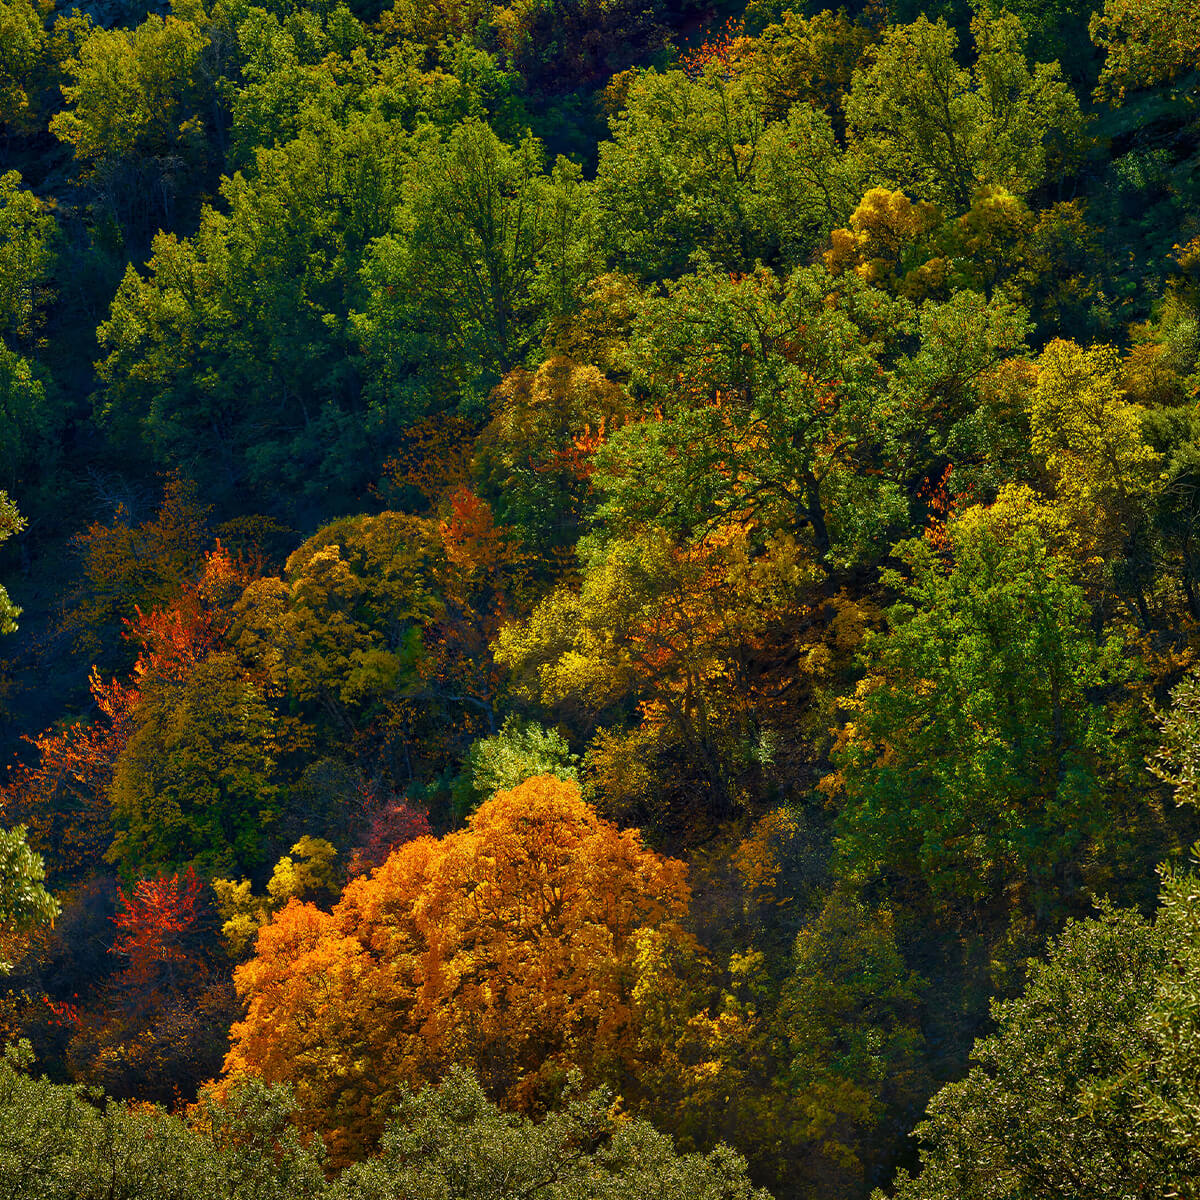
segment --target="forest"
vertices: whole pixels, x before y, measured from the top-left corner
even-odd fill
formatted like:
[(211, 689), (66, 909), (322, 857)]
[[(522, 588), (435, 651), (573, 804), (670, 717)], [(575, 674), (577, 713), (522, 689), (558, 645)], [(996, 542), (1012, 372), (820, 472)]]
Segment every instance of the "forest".
[(0, 1200), (1200, 1200), (1200, 0), (666, 0), (14, 0), (0, 3)]

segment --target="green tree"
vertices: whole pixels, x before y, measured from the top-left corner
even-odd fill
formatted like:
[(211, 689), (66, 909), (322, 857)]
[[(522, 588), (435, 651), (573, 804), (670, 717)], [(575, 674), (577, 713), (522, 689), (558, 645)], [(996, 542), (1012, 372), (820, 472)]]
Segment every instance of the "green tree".
[(134, 29), (92, 27), (85, 32), (62, 67), (69, 81), (62, 88), (67, 107), (51, 120), (51, 131), (70, 147), (104, 206), (126, 233), (147, 234), (159, 223), (172, 225), (179, 191), (194, 187), (207, 165), (210, 151), (206, 123), (212, 102), (208, 90), (216, 85), (198, 68), (208, 43), (207, 33), (191, 20), (152, 15)]
[(749, 74), (727, 78), (713, 69), (694, 79), (680, 71), (661, 73), (652, 70), (638, 76), (627, 94), (623, 110), (611, 120), (612, 139), (602, 144), (596, 179), (597, 233), (610, 265), (644, 280), (681, 275), (694, 251), (703, 251), (728, 270), (747, 271), (757, 260), (801, 262), (830, 230), (846, 218), (858, 194), (858, 179), (844, 162), (826, 115), (802, 102), (777, 122), (766, 121), (755, 77)]
[(1103, 8), (1093, 13), (1090, 24), (1091, 39), (1106, 53), (1097, 91), (1099, 97), (1120, 101), (1128, 90), (1167, 82), (1193, 69), (1200, 40), (1200, 12), (1191, 0), (1105, 0)]
[[(14, 941), (39, 926), (52, 923), (61, 911), (60, 903), (45, 889), (45, 866), (42, 856), (31, 850), (26, 841), (27, 828), (19, 825), (9, 830), (0, 829), (0, 953), (8, 952)], [(10, 964), (0, 961), (0, 974), (9, 969)]]
[(295, 1104), (284, 1089), (267, 1087), (255, 1080), (239, 1081), (222, 1100), (209, 1094), (191, 1113), (191, 1124), (154, 1106), (131, 1110), (113, 1101), (97, 1103), (95, 1094), (79, 1086), (55, 1084), (28, 1074), (33, 1055), (28, 1042), (8, 1047), (0, 1067), (0, 1117), (6, 1134), (0, 1152), (0, 1194), (47, 1200), (315, 1200), (327, 1191), (316, 1157), (301, 1145), (290, 1119)]
[(938, 1093), (916, 1135), (922, 1142), (923, 1169), (915, 1179), (902, 1172), (895, 1193), (901, 1200), (1043, 1200), (1084, 1196), (1115, 1200), (1134, 1194), (1200, 1196), (1200, 1112), (1195, 1101), (1200, 1074), (1196, 1014), (1200, 993), (1200, 913), (1194, 876), (1167, 871), (1161, 909), (1152, 925), (1135, 911), (1105, 908), (1098, 918), (1069, 925), (1043, 962), (1034, 963), (1024, 991), (1017, 999), (992, 1004), (997, 1033), (976, 1043), (970, 1075)]
[(13, 487), (19, 483), (28, 489), (40, 473), (48, 475), (56, 454), (61, 415), (37, 365), (41, 341), (41, 327), (50, 292), (50, 280), (55, 262), (56, 221), (47, 204), (23, 187), (20, 175), (13, 171), (0, 176), (0, 487)]
[[(24, 521), (15, 506), (4, 491), (0, 491), (0, 544), (17, 533), (24, 527)], [(4, 586), (0, 584), (0, 634), (11, 633), (16, 629), (16, 619), (22, 611), (12, 602)]]
[(947, 524), (947, 563), (927, 539), (896, 547), (908, 571), (889, 578), (903, 598), (888, 612), (888, 631), (868, 637), (865, 678), (848, 704), (850, 719), (834, 757), (839, 771), (827, 784), (840, 797), (840, 869), (857, 879), (881, 881), (923, 911), (970, 902), (987, 923), (1026, 919), (1045, 924), (1081, 905), (1084, 889), (1134, 888), (1156, 841), (1154, 813), (1139, 766), (1145, 734), (1131, 687), (1137, 672), (1119, 638), (1094, 636), (1083, 592), (1073, 581), (1069, 564), (1049, 550), (1045, 525), (1025, 500), (1010, 500), (989, 510), (974, 508)]
[(232, 655), (218, 653), (201, 662), (183, 680), (151, 679), (143, 685), (131, 736), (116, 765), (110, 796), (115, 837), (108, 856), (128, 877), (191, 864), (207, 875), (252, 870), (262, 864), (263, 842), (278, 814), (278, 797), (273, 772), (276, 755), (275, 718), (256, 684), (250, 680)]
[(577, 758), (557, 731), (510, 715), (497, 733), (473, 743), (467, 754), (462, 775), (454, 784), (454, 804), (459, 813), (464, 815), (499, 791), (508, 790), (535, 776), (552, 775), (559, 779), (577, 781)]
[(572, 1200), (585, 1195), (594, 1200), (655, 1200), (664, 1196), (701, 1200), (770, 1200), (766, 1192), (751, 1185), (743, 1158), (723, 1145), (707, 1154), (678, 1154), (670, 1140), (645, 1120), (618, 1118), (611, 1095), (601, 1091), (581, 1095), (576, 1078), (568, 1087), (563, 1104), (538, 1121), (498, 1110), (469, 1072), (455, 1066), (440, 1084), (417, 1093), (403, 1088), (377, 1158), (347, 1169), (331, 1193), (338, 1200), (400, 1200), (408, 1196), (438, 1197), (444, 1200)]
[(396, 232), (375, 242), (363, 273), (368, 301), (356, 318), (356, 329), (376, 377), (371, 393), (384, 403), (445, 407), (456, 402), (473, 413), (507, 370), (524, 363), (539, 342), (549, 320), (573, 306), (575, 292), (592, 274), (586, 253), (584, 189), (577, 169), (563, 159), (547, 174), (541, 144), (528, 135), (515, 146), (506, 145), (483, 121), (468, 118), (443, 137), (430, 128), (416, 141), (406, 180), (407, 193)]
[(249, 488), (278, 508), (281, 482), (294, 496), (293, 507), (351, 493), (372, 478), (388, 439), (398, 431), (394, 413), (363, 400), (359, 358), (347, 323), (368, 245), (389, 229), (403, 193), (402, 164), (408, 139), (402, 125), (371, 116), (353, 118), (343, 127), (324, 120), (283, 146), (258, 151), (253, 177), (236, 174), (221, 185), (228, 212), (205, 208), (195, 237), (182, 240), (163, 234), (156, 238), (145, 276), (130, 266), (98, 335), (106, 356), (98, 368), (104, 384), (97, 416), (116, 442), (139, 454), (147, 447), (159, 463), (185, 466), (218, 497)]
[(732, 516), (805, 538), (826, 565), (842, 565), (880, 553), (888, 540), (907, 527), (909, 493), (945, 452), (945, 437), (977, 408), (980, 379), (1022, 340), (1021, 316), (1007, 305), (964, 292), (946, 305), (927, 304), (922, 310), (863, 285), (853, 273), (834, 281), (820, 268), (801, 268), (784, 281), (762, 269), (740, 280), (710, 270), (685, 278), (643, 306), (634, 345), (640, 388), (656, 415), (618, 429), (598, 456), (596, 480), (606, 494), (601, 511), (615, 531), (646, 521), (687, 537)]
[(1077, 150), (1083, 130), (1077, 101), (1054, 63), (1030, 66), (1025, 56), (1025, 33), (1014, 15), (978, 13), (972, 21), (976, 60), (969, 71), (956, 63), (957, 36), (946, 23), (921, 17), (913, 24), (889, 29), (869, 66), (857, 72), (845, 107), (850, 139), (867, 172), (886, 184), (903, 187), (956, 213), (967, 212), (978, 189), (999, 184), (1016, 195), (1025, 195), (1062, 171), (1065, 158)]
[(48, 40), (43, 13), (32, 0), (0, 0), (0, 130), (26, 132), (31, 124), (33, 101), (42, 83), (41, 78), (48, 64)]

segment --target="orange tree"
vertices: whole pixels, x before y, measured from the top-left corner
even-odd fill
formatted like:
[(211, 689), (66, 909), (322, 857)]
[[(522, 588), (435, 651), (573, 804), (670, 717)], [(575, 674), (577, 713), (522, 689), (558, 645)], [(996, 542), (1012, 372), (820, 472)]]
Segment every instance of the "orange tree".
[(628, 1081), (635, 1054), (645, 1052), (636, 974), (640, 932), (652, 929), (687, 956), (693, 946), (679, 925), (689, 897), (684, 865), (645, 849), (636, 831), (621, 831), (592, 813), (573, 782), (540, 775), (483, 803), (465, 829), (439, 840), (424, 837), (399, 848), (376, 872), (351, 882), (331, 914), (294, 901), (259, 933), (256, 958), (238, 969), (235, 982), (247, 1006), (247, 1017), (235, 1026), (225, 1071), (294, 1084), (304, 1125), (324, 1132), (335, 1161), (360, 1156), (376, 1141), (401, 1088), (437, 1078), (453, 1063), (471, 1066), (491, 1095), (512, 1107), (534, 1111), (560, 1088), (570, 1067), (579, 1067), (587, 1080)]

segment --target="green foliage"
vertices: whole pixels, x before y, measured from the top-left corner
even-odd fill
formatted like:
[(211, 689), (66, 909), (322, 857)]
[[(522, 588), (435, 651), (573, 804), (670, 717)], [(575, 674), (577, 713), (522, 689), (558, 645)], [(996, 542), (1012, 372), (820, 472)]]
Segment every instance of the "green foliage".
[(1173, 787), (1176, 801), (1181, 804), (1200, 805), (1200, 696), (1200, 678), (1193, 669), (1172, 691), (1170, 708), (1159, 717), (1162, 745), (1150, 764), (1156, 775)]
[(718, 520), (737, 516), (806, 538), (824, 563), (845, 564), (876, 556), (906, 523), (913, 482), (945, 449), (937, 440), (974, 411), (980, 378), (1022, 340), (1024, 322), (1010, 306), (962, 292), (946, 305), (927, 304), (921, 309), (862, 285), (855, 274), (833, 280), (820, 268), (801, 268), (784, 281), (763, 269), (739, 280), (710, 270), (686, 277), (643, 307), (634, 346), (640, 381), (655, 404), (655, 418), (618, 429), (599, 455), (597, 478), (606, 495), (601, 511), (614, 531), (642, 520), (687, 536)]
[(376, 517), (351, 518), (329, 525), (304, 543), (288, 560), (283, 577), (259, 580), (248, 587), (237, 607), (233, 638), (241, 654), (267, 672), (274, 684), (319, 719), (332, 722), (340, 734), (375, 715), (390, 695), (416, 683), (423, 652), (423, 628), (440, 610), (434, 579), (438, 550), (431, 528), (419, 519), (386, 512)]
[(277, 753), (274, 715), (254, 682), (248, 678), (232, 655), (218, 654), (201, 661), (184, 679), (149, 679), (143, 687), (131, 737), (116, 766), (111, 795), (115, 839), (107, 857), (128, 876), (192, 864), (204, 874), (253, 869), (262, 861), (262, 842), (277, 818), (278, 802), (273, 770)]
[[(25, 523), (15, 506), (4, 491), (0, 491), (0, 543), (20, 532)], [(3, 585), (0, 585), (0, 634), (12, 633), (16, 628), (16, 619), (22, 610), (13, 603)]]
[(542, 775), (552, 775), (559, 779), (577, 780), (577, 759), (557, 730), (548, 730), (535, 722), (509, 715), (498, 733), (475, 741), (467, 753), (463, 772), (454, 787), (455, 809), (459, 815), (465, 815), (497, 792), (514, 788), (527, 779)]
[(1103, 8), (1092, 15), (1090, 30), (1093, 41), (1106, 52), (1097, 92), (1101, 97), (1123, 99), (1126, 91), (1168, 81), (1195, 68), (1197, 40), (1200, 36), (1200, 14), (1189, 0), (1104, 0)]
[(590, 265), (581, 250), (585, 219), (582, 182), (577, 168), (561, 159), (548, 175), (541, 145), (529, 135), (510, 147), (479, 119), (467, 119), (442, 138), (429, 129), (415, 142), (398, 230), (374, 244), (363, 275), (369, 297), (355, 324), (375, 377), (370, 393), (385, 404), (404, 403), (411, 410), (457, 404), (474, 415), (487, 393), (511, 367), (525, 363), (551, 319), (569, 309)]
[(797, 936), (791, 953), (780, 964), (757, 952), (731, 956), (731, 987), (709, 1032), (706, 1049), (712, 1057), (684, 1100), (685, 1122), (719, 1119), (718, 1128), (746, 1151), (779, 1195), (817, 1195), (835, 1200), (862, 1195), (867, 1180), (878, 1177), (894, 1150), (881, 1132), (892, 1120), (909, 1121), (929, 1088), (922, 1059), (925, 1049), (919, 1022), (921, 980), (912, 973), (897, 948), (892, 912), (867, 906), (846, 890), (833, 892)]
[(1086, 1196), (1116, 1200), (1129, 1196), (1131, 1185), (1148, 1194), (1194, 1197), (1200, 1173), (1196, 1082), (1200, 1076), (1196, 1014), (1200, 990), (1200, 912), (1194, 875), (1166, 873), (1162, 909), (1152, 925), (1134, 911), (1106, 908), (1097, 919), (1070, 925), (1052, 947), (1047, 961), (1034, 964), (1022, 996), (992, 1005), (998, 1032), (976, 1044), (971, 1074), (939, 1092), (917, 1134), (924, 1144), (922, 1172), (914, 1179), (902, 1173), (897, 1194), (903, 1200), (971, 1200), (1001, 1196), (1008, 1200)]
[(48, 42), (43, 14), (32, 0), (0, 0), (0, 127), (24, 131), (30, 123), (32, 100), (41, 86), (39, 74), (46, 69)]
[(44, 313), (49, 297), (49, 281), (56, 257), (56, 222), (47, 205), (22, 186), (21, 176), (12, 170), (0, 177), (0, 486), (11, 488), (19, 484), (28, 488), (41, 467), (48, 475), (60, 431), (61, 415), (35, 363), (39, 353)]
[(1135, 866), (1128, 855), (1146, 854), (1146, 787), (1137, 770), (1144, 734), (1125, 694), (1138, 671), (1117, 637), (1096, 637), (1089, 628), (1089, 610), (1065, 560), (1052, 554), (1036, 513), (971, 509), (947, 526), (949, 565), (927, 540), (897, 546), (908, 572), (890, 578), (904, 598), (888, 612), (888, 631), (867, 639), (866, 676), (850, 704), (851, 722), (835, 755), (840, 775), (829, 783), (844, 794), (839, 845), (843, 870), (856, 878), (888, 881), (895, 893), (920, 906), (922, 892), (941, 904), (967, 900), (1007, 922), (1020, 910), (1042, 922), (1079, 905), (1083, 886), (1110, 887)]
[[(0, 938), (6, 940), (52, 922), (62, 909), (59, 903), (44, 887), (45, 867), (42, 856), (31, 850), (26, 841), (27, 830), (23, 825), (8, 830), (0, 829)], [(8, 964), (0, 963), (0, 973), (8, 968)]]
[(847, 216), (857, 196), (859, 179), (843, 160), (826, 114), (800, 102), (778, 121), (766, 122), (753, 76), (727, 78), (712, 70), (695, 79), (679, 71), (647, 72), (636, 79), (626, 96), (623, 110), (611, 120), (612, 139), (601, 146), (596, 182), (597, 230), (609, 264), (643, 279), (671, 278), (683, 272), (692, 254), (701, 250), (726, 269), (746, 271), (758, 260), (803, 261), (823, 236)]
[(9, 1046), (0, 1069), (0, 1118), (5, 1132), (0, 1151), (0, 1194), (45, 1200), (305, 1200), (325, 1195), (325, 1183), (315, 1157), (301, 1146), (288, 1119), (295, 1105), (283, 1088), (269, 1088), (254, 1080), (239, 1081), (222, 1102), (209, 1096), (194, 1114), (194, 1128), (159, 1108), (128, 1109), (114, 1102), (100, 1103), (86, 1089), (34, 1079), (26, 1073), (33, 1059), (27, 1042), (18, 1047)]
[(88, 28), (62, 67), (69, 80), (62, 89), (68, 107), (51, 120), (51, 131), (71, 149), (105, 208), (126, 232), (145, 234), (160, 220), (170, 224), (178, 191), (194, 185), (195, 177), (205, 169), (211, 150), (205, 131), (216, 81), (201, 66), (209, 38), (192, 20), (152, 15), (134, 30)]
[(993, 15), (981, 11), (972, 21), (976, 58), (969, 72), (956, 63), (957, 36), (945, 22), (919, 18), (914, 24), (889, 29), (870, 66), (857, 73), (846, 104), (849, 137), (864, 169), (881, 182), (915, 190), (916, 195), (965, 213), (979, 188), (997, 183), (1023, 196), (1060, 174), (1068, 158), (1078, 152), (1083, 127), (1078, 103), (1055, 64), (1029, 65), (1025, 56), (1025, 35), (1018, 20), (1007, 12)]
[(221, 185), (228, 212), (206, 209), (193, 239), (159, 235), (144, 277), (130, 266), (97, 337), (108, 354), (98, 369), (105, 384), (99, 416), (115, 438), (134, 448), (141, 442), (160, 462), (187, 463), (216, 496), (247, 487), (261, 494), (284, 480), (299, 498), (347, 495), (369, 478), (373, 459), (366, 439), (395, 427), (390, 409), (364, 405), (357, 357), (347, 322), (370, 241), (392, 228), (394, 206), (401, 200), (406, 134), (401, 124), (357, 116), (343, 127), (326, 122), (283, 146), (259, 151), (253, 178), (238, 174)]
[(571, 1200), (584, 1195), (600, 1200), (654, 1200), (666, 1196), (702, 1200), (769, 1200), (765, 1192), (750, 1185), (743, 1159), (723, 1145), (708, 1154), (677, 1154), (670, 1140), (645, 1121), (618, 1118), (611, 1096), (602, 1091), (580, 1096), (577, 1081), (569, 1088), (563, 1105), (538, 1122), (497, 1110), (468, 1071), (453, 1067), (442, 1083), (416, 1094), (406, 1089), (400, 1095), (395, 1116), (383, 1136), (381, 1155), (371, 1162), (351, 1167), (331, 1192), (339, 1200), (402, 1200), (408, 1196), (439, 1197), (445, 1200)]

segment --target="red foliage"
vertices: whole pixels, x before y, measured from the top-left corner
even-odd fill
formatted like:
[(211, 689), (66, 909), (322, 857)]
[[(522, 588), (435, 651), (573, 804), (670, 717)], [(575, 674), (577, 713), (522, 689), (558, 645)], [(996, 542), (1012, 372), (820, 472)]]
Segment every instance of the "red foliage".
[(351, 875), (364, 874), (382, 865), (393, 851), (406, 843), (431, 834), (432, 830), (427, 815), (411, 804), (406, 797), (379, 793), (369, 785), (359, 787), (367, 835), (363, 843), (354, 849), (349, 867)]
[(223, 646), (231, 618), (231, 606), (254, 577), (255, 571), (242, 560), (233, 558), (218, 540), (214, 549), (205, 555), (204, 568), (198, 579), (183, 586), (180, 593), (168, 608), (155, 607), (146, 612), (137, 606), (135, 618), (126, 620), (126, 637), (141, 646), (134, 674), (140, 680), (152, 674), (160, 678), (177, 679), (186, 677), (195, 665)]
[(121, 909), (113, 918), (114, 923), (122, 932), (111, 948), (112, 952), (129, 958), (124, 977), (127, 982), (154, 983), (165, 965), (169, 971), (174, 965), (188, 961), (189, 956), (184, 947), (184, 938), (195, 926), (197, 918), (196, 905), (203, 886), (190, 865), (185, 872), (138, 882), (130, 896), (122, 889), (118, 890)]

